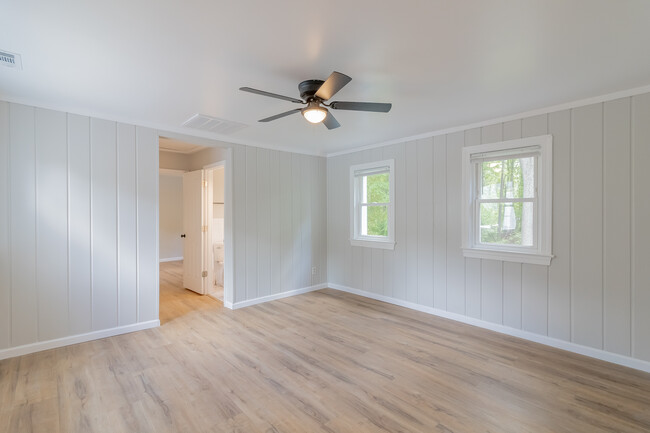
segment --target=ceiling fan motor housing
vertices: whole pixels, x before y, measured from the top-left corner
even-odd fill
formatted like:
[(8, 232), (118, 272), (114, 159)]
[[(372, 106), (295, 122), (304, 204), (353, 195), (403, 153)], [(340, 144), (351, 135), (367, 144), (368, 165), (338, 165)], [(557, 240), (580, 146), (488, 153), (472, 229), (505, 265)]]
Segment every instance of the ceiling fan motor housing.
[(315, 94), (324, 82), (323, 80), (305, 80), (299, 84), (298, 88), (299, 88), (301, 98), (306, 101), (313, 99)]

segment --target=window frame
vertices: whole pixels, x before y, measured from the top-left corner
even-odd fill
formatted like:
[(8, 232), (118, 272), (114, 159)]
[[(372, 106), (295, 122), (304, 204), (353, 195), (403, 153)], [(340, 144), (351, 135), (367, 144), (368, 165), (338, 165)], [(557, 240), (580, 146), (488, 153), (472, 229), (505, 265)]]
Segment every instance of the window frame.
[[(350, 168), (350, 242), (352, 246), (356, 246), (394, 250), (395, 240), (395, 198), (394, 159), (385, 160), (361, 164), (351, 165)], [(388, 167), (389, 183), (389, 203), (376, 205), (386, 205), (387, 209), (387, 236), (370, 236), (361, 234), (361, 208), (370, 206), (360, 202), (361, 186), (359, 180), (363, 178), (363, 174), (357, 175), (358, 172), (370, 172), (384, 167)]]
[[(549, 265), (552, 257), (552, 135), (539, 136), (466, 147), (462, 149), (462, 187), (463, 196), (462, 208), (463, 221), (463, 236), (462, 252), (465, 257), (500, 260), (512, 262)], [(535, 156), (535, 194), (533, 199), (479, 199), (480, 184), (482, 179), (480, 162), (472, 162), (472, 156), (477, 154), (502, 153), (504, 159), (511, 159), (530, 154), (533, 147), (539, 148), (539, 154)], [(500, 203), (521, 201), (533, 203), (533, 246), (523, 246), (481, 243), (479, 238), (480, 234), (480, 203), (487, 201)]]

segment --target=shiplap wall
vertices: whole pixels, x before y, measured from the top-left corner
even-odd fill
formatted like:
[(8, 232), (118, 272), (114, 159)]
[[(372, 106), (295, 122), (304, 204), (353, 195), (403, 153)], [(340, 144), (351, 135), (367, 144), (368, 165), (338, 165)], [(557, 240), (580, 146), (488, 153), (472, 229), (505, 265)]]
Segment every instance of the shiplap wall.
[[(327, 275), (327, 259), (326, 162), (325, 158), (237, 145), (233, 145), (233, 218), (234, 258), (234, 303), (243, 302), (317, 285), (325, 282)], [(317, 269), (312, 277), (312, 266)]]
[[(631, 97), (370, 150), (328, 158), (328, 282), (343, 286), (446, 311), (650, 362), (650, 195), (650, 94)], [(553, 253), (555, 257), (549, 267), (462, 257), (461, 248), (461, 147), (537, 135), (553, 134)], [(396, 245), (394, 251), (349, 246), (349, 165), (389, 158), (395, 158), (396, 216)]]
[(124, 124), (0, 101), (0, 350), (77, 335), (158, 321), (157, 211), (158, 177), (158, 139), (156, 131)]

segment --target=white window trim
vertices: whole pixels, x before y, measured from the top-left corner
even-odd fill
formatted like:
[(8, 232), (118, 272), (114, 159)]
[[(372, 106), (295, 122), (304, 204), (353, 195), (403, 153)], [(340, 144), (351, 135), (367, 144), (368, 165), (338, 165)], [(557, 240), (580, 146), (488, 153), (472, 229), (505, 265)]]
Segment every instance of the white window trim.
[[(462, 232), (462, 250), (465, 257), (489, 259), (549, 266), (552, 258), (552, 186), (553, 182), (552, 169), (552, 135), (547, 135), (480, 145), (464, 147), (462, 151), (462, 213), (463, 217)], [(473, 154), (529, 147), (530, 146), (540, 146), (541, 152), (537, 162), (536, 173), (538, 205), (536, 214), (536, 221), (537, 247), (533, 249), (525, 247), (511, 247), (499, 245), (492, 246), (478, 245), (475, 240), (475, 224), (477, 212), (475, 208), (476, 180), (477, 174), (470, 160)]]
[[(350, 166), (350, 242), (352, 246), (356, 246), (385, 249), (393, 250), (395, 245), (395, 204), (394, 159), (386, 160), (354, 165)], [(356, 222), (357, 206), (355, 198), (355, 177), (354, 173), (361, 170), (369, 170), (375, 168), (389, 166), (389, 196), (390, 202), (387, 207), (388, 219), (387, 229), (388, 233), (388, 237), (364, 236), (357, 234)]]

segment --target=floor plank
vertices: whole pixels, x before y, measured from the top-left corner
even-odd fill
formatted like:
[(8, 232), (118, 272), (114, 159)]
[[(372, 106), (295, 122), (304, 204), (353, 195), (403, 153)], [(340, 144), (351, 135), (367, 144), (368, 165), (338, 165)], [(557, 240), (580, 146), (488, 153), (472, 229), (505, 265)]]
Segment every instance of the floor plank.
[(328, 289), (233, 311), (224, 309), (221, 302), (181, 289), (182, 267), (180, 262), (161, 263), (161, 328), (109, 338), (0, 361), (0, 432), (258, 432), (262, 433), (319, 432), (650, 432), (650, 375), (644, 373), (384, 303)]

